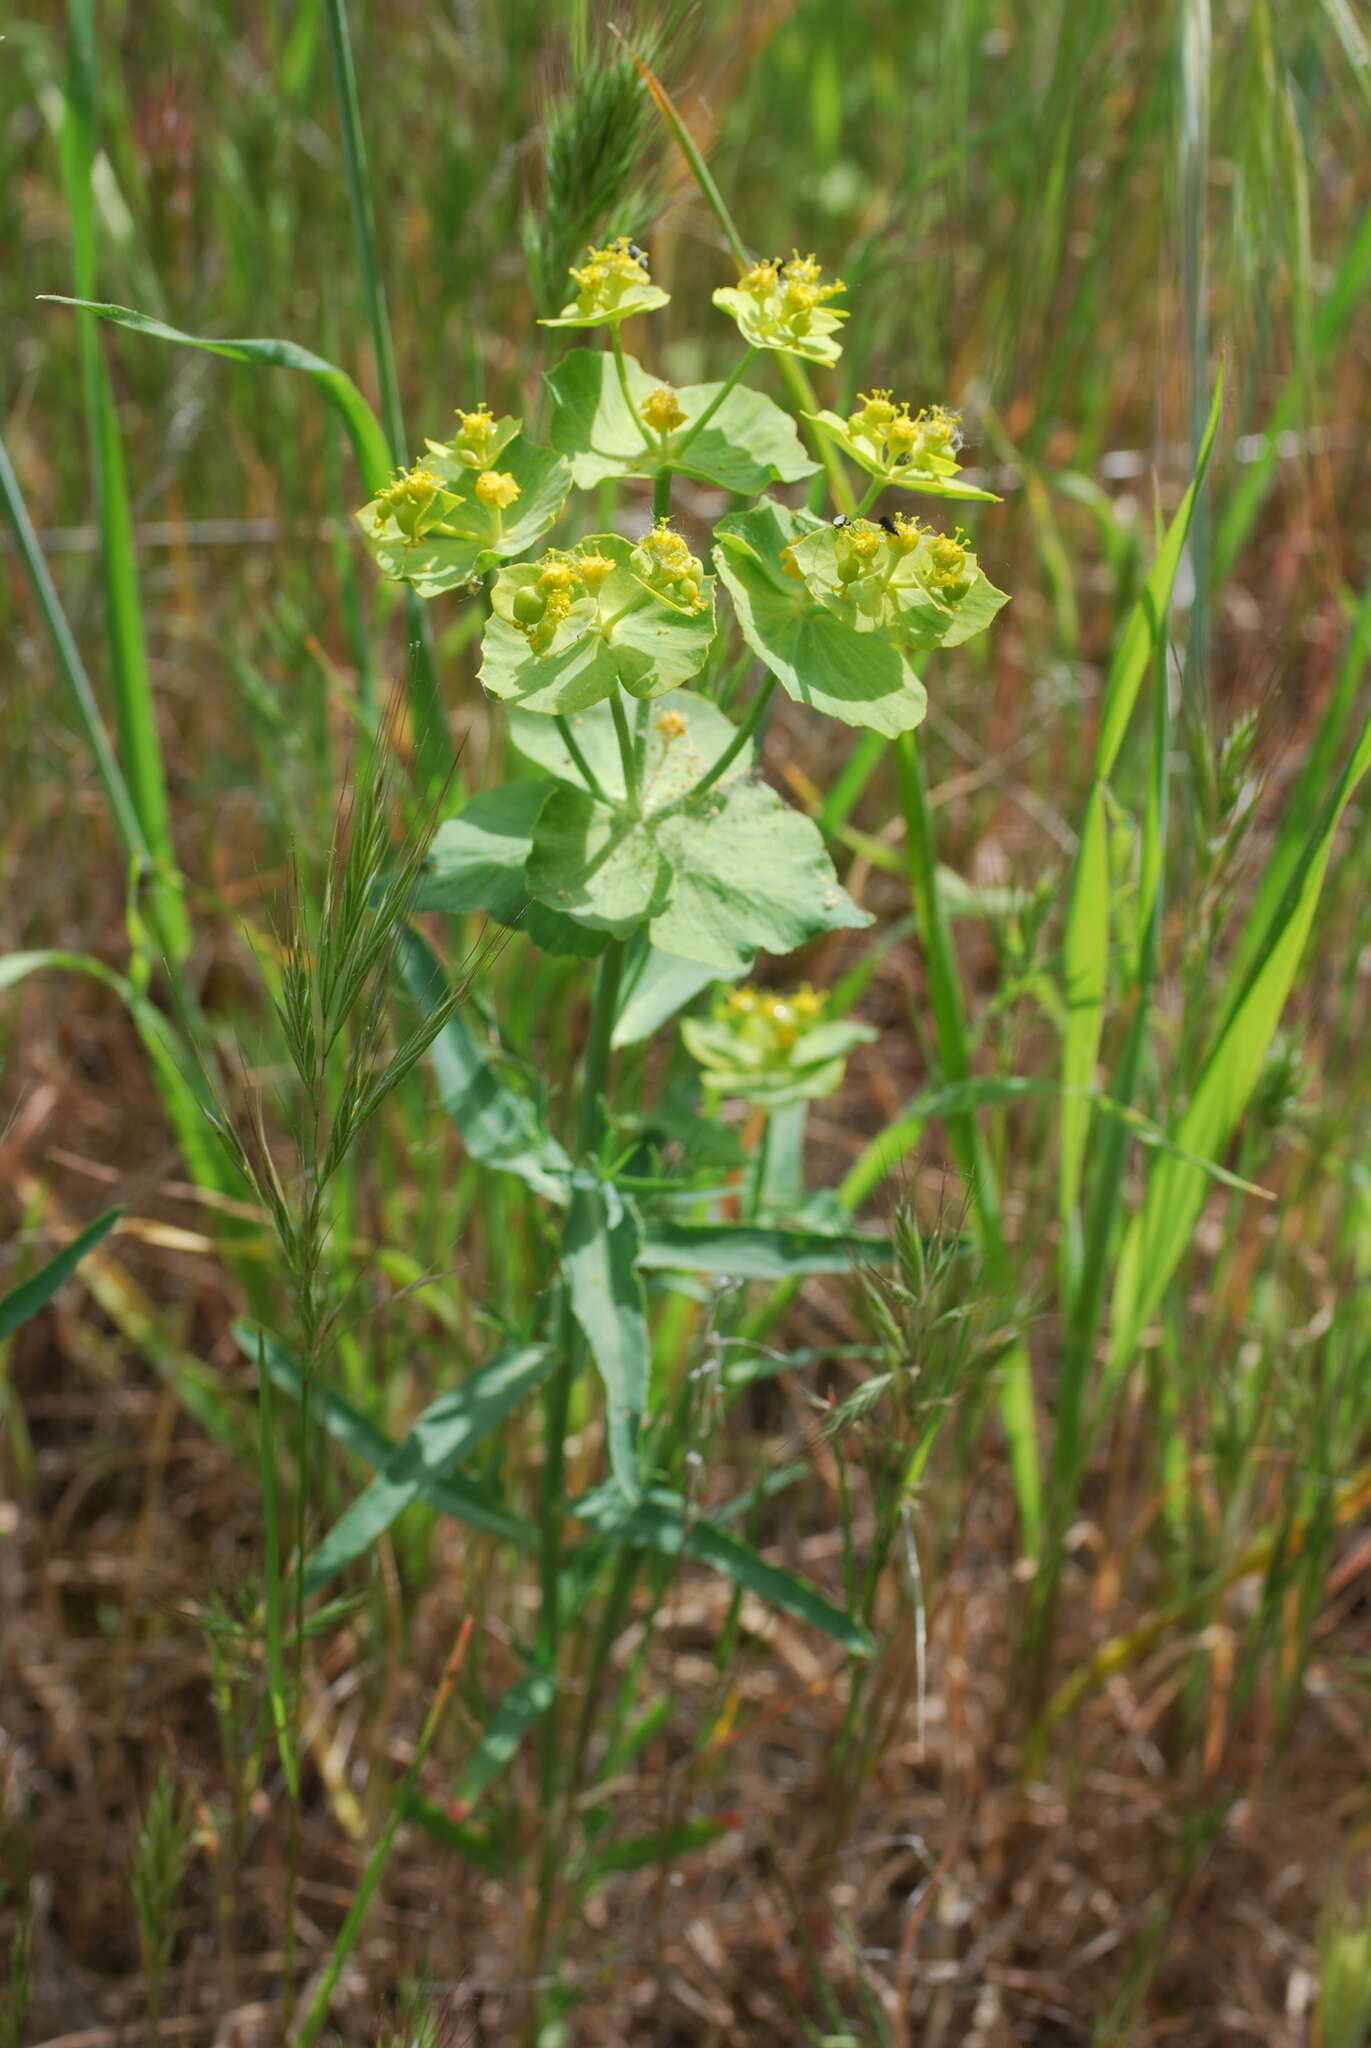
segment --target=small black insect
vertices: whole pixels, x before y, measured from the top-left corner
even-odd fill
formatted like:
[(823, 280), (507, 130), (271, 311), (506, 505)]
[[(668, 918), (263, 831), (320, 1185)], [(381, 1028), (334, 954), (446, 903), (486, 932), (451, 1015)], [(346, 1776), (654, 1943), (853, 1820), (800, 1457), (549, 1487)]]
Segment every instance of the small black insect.
[(881, 528), (888, 534), (894, 536), (897, 532), (897, 527), (894, 518), (889, 515), (882, 515), (878, 522)]
[(832, 525), (836, 528), (841, 528), (846, 527), (849, 523), (849, 517), (846, 513), (837, 515), (833, 520)]
[(648, 252), (635, 243), (631, 242), (628, 245), (628, 253), (645, 271), (648, 267)]

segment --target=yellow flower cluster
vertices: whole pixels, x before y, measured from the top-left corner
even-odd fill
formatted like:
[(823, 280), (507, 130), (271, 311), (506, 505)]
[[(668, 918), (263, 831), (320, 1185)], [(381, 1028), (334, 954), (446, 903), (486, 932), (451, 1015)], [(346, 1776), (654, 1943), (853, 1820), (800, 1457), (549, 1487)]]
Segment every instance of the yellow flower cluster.
[(715, 1007), (718, 1020), (740, 1027), (744, 1035), (766, 1056), (782, 1057), (791, 1050), (799, 1036), (821, 1018), (827, 999), (806, 982), (790, 994), (779, 994), (745, 985), (731, 990)]
[(796, 251), (788, 262), (777, 259), (760, 263), (747, 272), (740, 281), (741, 289), (752, 294), (775, 325), (798, 340), (809, 334), (815, 310), (847, 289), (840, 278), (826, 284), (822, 282), (822, 269), (812, 254), (803, 258)]
[(644, 537), (635, 550), (632, 560), (637, 573), (656, 591), (694, 611), (704, 610), (705, 601), (702, 595), (703, 565), (691, 552), (685, 539), (673, 530), (666, 519), (661, 519)]
[(516, 589), (510, 605), (514, 623), (523, 631), (534, 653), (543, 653), (578, 603), (594, 596), (616, 565), (597, 549), (589, 552), (551, 550), (533, 582)]
[(688, 416), (680, 405), (674, 391), (667, 387), (659, 387), (649, 395), (640, 407), (642, 422), (652, 431), (661, 435), (668, 434), (685, 423)]
[(576, 312), (585, 319), (616, 311), (624, 299), (652, 282), (646, 252), (621, 236), (600, 249), (590, 248), (586, 264), (571, 269), (569, 274), (577, 285)]
[(497, 422), (485, 404), (481, 403), (471, 411), (455, 409), (459, 430), (451, 445), (454, 456), (466, 466), (480, 470), (486, 469), (492, 457), (498, 436)]
[(907, 401), (894, 402), (890, 390), (878, 389), (863, 397), (860, 407), (848, 417), (847, 428), (853, 439), (866, 447), (875, 463), (887, 468), (909, 467), (938, 474), (951, 474), (957, 469), (956, 455), (962, 443), (960, 415), (940, 405), (922, 409), (914, 416)]
[(395, 477), (377, 495), (376, 502), (381, 512), (393, 519), (409, 543), (416, 543), (436, 520), (428, 516), (437, 508), (437, 517), (441, 517), (445, 497), (442, 479), (434, 470), (420, 463), (407, 470), (397, 470)]
[(474, 488), (478, 500), (485, 506), (502, 511), (509, 508), (521, 495), (520, 487), (512, 475), (506, 472), (484, 471), (478, 478)]

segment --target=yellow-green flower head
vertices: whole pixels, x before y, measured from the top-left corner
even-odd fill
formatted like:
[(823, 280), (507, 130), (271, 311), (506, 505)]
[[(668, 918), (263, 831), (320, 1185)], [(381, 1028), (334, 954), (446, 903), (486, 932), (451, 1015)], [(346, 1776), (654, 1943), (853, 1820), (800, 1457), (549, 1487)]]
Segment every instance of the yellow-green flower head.
[(841, 518), (830, 527), (814, 530), (789, 544), (791, 559), (810, 595), (859, 631), (921, 632), (945, 621), (967, 595), (980, 572), (963, 533), (940, 534), (907, 515), (883, 516), (880, 520)]
[(745, 339), (755, 347), (781, 350), (823, 363), (835, 363), (842, 350), (834, 336), (846, 313), (829, 309), (828, 301), (846, 289), (839, 278), (823, 284), (821, 267), (812, 255), (802, 257), (796, 252), (788, 262), (776, 259), (758, 264), (744, 274), (737, 286), (722, 288), (714, 293), (714, 303), (734, 317)]
[(912, 414), (908, 401), (896, 401), (889, 390), (875, 388), (845, 419), (828, 410), (809, 416), (869, 473), (899, 487), (939, 496), (993, 501), (995, 494), (960, 480), (958, 455), (963, 443), (961, 416), (938, 403)]
[(521, 495), (520, 487), (512, 475), (506, 472), (486, 471), (478, 476), (475, 486), (475, 495), (483, 505), (503, 511), (509, 508)]
[(688, 732), (688, 721), (685, 715), (675, 710), (667, 710), (660, 715), (655, 722), (656, 729), (666, 743), (669, 744), (683, 737)]
[(434, 457), (468, 470), (483, 472), (493, 469), (501, 452), (520, 433), (520, 422), (509, 415), (496, 420), (486, 404), (482, 403), (470, 410), (456, 408), (457, 432), (449, 442), (443, 444), (429, 439), (427, 446)]
[(572, 267), (569, 274), (576, 286), (576, 295), (555, 318), (542, 320), (540, 324), (555, 326), (614, 324), (636, 313), (651, 310), (669, 304), (669, 295), (652, 283), (647, 253), (625, 237), (619, 237), (600, 248), (590, 248), (585, 264)]
[(687, 415), (680, 405), (674, 391), (667, 387), (658, 387), (642, 403), (640, 409), (642, 422), (654, 432), (663, 435), (669, 434), (686, 422)]
[(929, 586), (940, 595), (954, 601), (966, 593), (971, 576), (964, 534), (959, 530), (955, 536), (932, 534), (925, 539), (928, 564), (926, 579)]
[(701, 561), (692, 554), (686, 541), (662, 518), (647, 532), (630, 558), (635, 573), (658, 594), (693, 611), (704, 609), (702, 587), (705, 572)]
[(420, 463), (407, 470), (398, 470), (393, 480), (377, 494), (376, 503), (381, 512), (393, 520), (409, 543), (415, 543), (442, 518), (447, 507), (454, 501), (444, 489), (442, 479), (432, 468)]
[(786, 993), (742, 985), (717, 996), (709, 1020), (685, 1020), (681, 1031), (688, 1049), (700, 1064), (707, 1093), (715, 1099), (737, 1098), (770, 1108), (831, 1094), (842, 1081), (846, 1057), (853, 1047), (877, 1035), (866, 1025), (827, 1020), (828, 998), (807, 983)]

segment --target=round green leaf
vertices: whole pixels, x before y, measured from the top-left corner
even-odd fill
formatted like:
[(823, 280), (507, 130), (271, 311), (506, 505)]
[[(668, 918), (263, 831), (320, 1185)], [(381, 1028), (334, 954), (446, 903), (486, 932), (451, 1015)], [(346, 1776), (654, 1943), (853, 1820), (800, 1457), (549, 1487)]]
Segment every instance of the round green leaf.
[(903, 648), (884, 634), (855, 628), (811, 594), (782, 558), (783, 551), (810, 533), (821, 531), (823, 523), (771, 502), (725, 519), (716, 530), (715, 565), (733, 598), (743, 635), (792, 698), (849, 723), (893, 736), (917, 727), (926, 713), (926, 693)]
[(652, 916), (666, 901), (671, 881), (670, 871), (652, 832), (643, 821), (599, 804), (589, 794), (564, 784), (555, 790), (540, 814), (526, 871), (530, 891), (546, 905), (591, 927), (623, 937)]
[(535, 822), (555, 784), (547, 778), (499, 786), (476, 794), (457, 816), (444, 822), (436, 831), (416, 889), (415, 909), (465, 914), (481, 911), (503, 925), (520, 930), (544, 951), (564, 956), (589, 957), (602, 950), (608, 939), (532, 899), (525, 878)]
[[(790, 416), (765, 395), (742, 386), (735, 387), (699, 433), (691, 431), (724, 387), (718, 383), (687, 385), (674, 390), (686, 421), (662, 442), (655, 434), (646, 439), (625, 401), (612, 358), (603, 351), (574, 349), (545, 378), (555, 403), (549, 440), (569, 460), (576, 485), (586, 488), (609, 477), (656, 474), (662, 466), (739, 495), (754, 496), (773, 483), (798, 481), (815, 473)], [(624, 361), (630, 393), (639, 409), (659, 384), (629, 355)]]
[(760, 781), (725, 779), (696, 800), (662, 817), (655, 834), (671, 871), (672, 885), (668, 905), (653, 918), (649, 934), (653, 945), (676, 956), (716, 967), (723, 975), (737, 972), (757, 950), (783, 954), (828, 930), (868, 926), (873, 921), (842, 889), (815, 824)]

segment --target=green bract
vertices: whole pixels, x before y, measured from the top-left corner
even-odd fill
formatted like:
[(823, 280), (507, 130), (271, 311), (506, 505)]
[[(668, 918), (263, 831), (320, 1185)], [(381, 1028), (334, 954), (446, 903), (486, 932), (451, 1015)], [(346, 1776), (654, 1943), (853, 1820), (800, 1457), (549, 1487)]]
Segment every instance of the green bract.
[(857, 633), (883, 632), (919, 650), (959, 644), (985, 628), (1008, 599), (983, 576), (975, 556), (960, 539), (923, 528), (917, 521), (898, 518), (891, 522), (894, 532), (866, 520), (849, 521), (845, 527), (824, 526), (794, 541), (789, 555), (809, 593)]
[(902, 645), (884, 635), (859, 630), (809, 591), (787, 550), (807, 535), (828, 530), (816, 519), (768, 501), (752, 510), (726, 518), (716, 530), (716, 568), (732, 596), (743, 635), (792, 698), (855, 725), (867, 726), (890, 736), (915, 728), (925, 716), (927, 694)]
[(586, 264), (568, 272), (577, 285), (576, 297), (556, 316), (542, 319), (539, 324), (552, 327), (616, 326), (631, 315), (657, 309), (669, 303), (669, 294), (651, 283), (645, 254), (621, 238), (602, 249), (590, 249)]
[[(434, 450), (427, 462), (399, 483), (418, 483), (422, 494), (430, 477), (436, 487), (417, 519), (415, 531), (407, 531), (411, 508), (393, 503), (399, 484), (377, 495), (356, 514), (358, 523), (383, 571), (412, 585), (421, 597), (431, 597), (459, 587), (499, 561), (525, 552), (550, 528), (560, 514), (571, 485), (571, 471), (562, 458), (519, 437), (501, 451), (499, 471), (479, 471), (456, 459), (450, 451)], [(481, 494), (491, 476), (512, 481), (517, 493), (507, 505), (485, 502)]]
[[(612, 357), (601, 350), (573, 349), (545, 378), (555, 403), (549, 437), (554, 448), (569, 459), (575, 484), (584, 489), (610, 477), (654, 474), (665, 467), (742, 496), (754, 496), (772, 483), (798, 481), (815, 473), (816, 464), (807, 457), (791, 417), (765, 395), (738, 385), (714, 408), (724, 387), (720, 382), (684, 386), (669, 392), (630, 355), (623, 359), (630, 396), (649, 430), (645, 433), (626, 404)], [(661, 406), (664, 393), (684, 416), (681, 424), (663, 434), (651, 430), (655, 402)], [(710, 415), (697, 432), (695, 423)]]
[(744, 337), (753, 347), (785, 351), (826, 365), (836, 362), (842, 351), (835, 332), (848, 314), (828, 308), (827, 300), (846, 289), (839, 279), (824, 285), (821, 269), (812, 256), (803, 258), (796, 255), (789, 261), (762, 262), (744, 274), (737, 286), (720, 288), (713, 295), (714, 304), (734, 317)]
[(904, 443), (866, 429), (860, 412), (844, 419), (828, 409), (805, 415), (830, 435), (847, 454), (868, 473), (895, 487), (942, 498), (999, 502), (997, 495), (959, 479), (957, 462), (952, 457), (925, 450), (918, 432), (923, 416), (908, 423), (915, 430)]
[[(658, 527), (636, 547), (618, 534), (591, 537), (570, 551), (555, 551), (541, 561), (501, 570), (492, 593), (493, 612), (484, 639), (481, 682), (491, 694), (538, 712), (560, 715), (599, 703), (621, 684), (632, 696), (651, 699), (677, 687), (701, 669), (715, 633), (714, 584), (678, 538)], [(664, 553), (663, 536), (676, 544), (686, 569), (672, 579), (654, 556)]]

